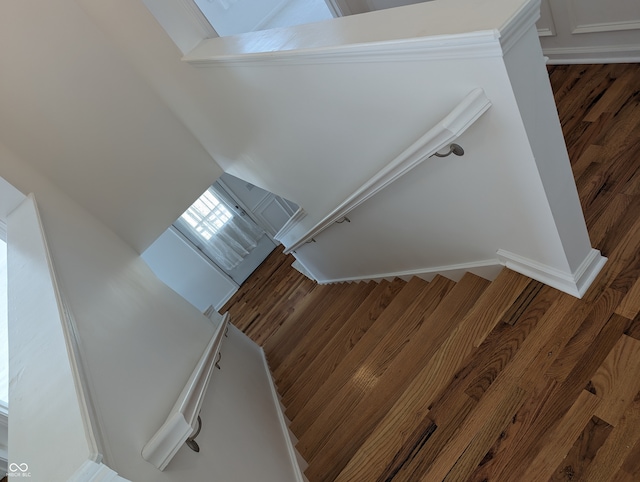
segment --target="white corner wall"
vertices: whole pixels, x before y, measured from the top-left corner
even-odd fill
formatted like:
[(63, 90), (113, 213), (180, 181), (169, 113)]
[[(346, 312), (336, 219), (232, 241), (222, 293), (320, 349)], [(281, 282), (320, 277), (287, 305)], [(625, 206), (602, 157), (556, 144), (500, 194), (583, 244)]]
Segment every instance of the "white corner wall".
[(272, 36), (249, 34), (233, 38), (205, 40), (185, 58), (200, 71), (217, 102), (234, 109), (219, 147), (235, 154), (228, 164), (221, 158), (221, 165), (231, 173), (295, 201), (308, 214), (281, 239), (286, 247), (293, 246), (337, 207), (434, 126), (475, 89), (483, 89), (492, 107), (455, 141), (465, 149), (464, 157), (430, 158), (349, 213), (350, 223), (334, 224), (294, 251), (296, 256), (320, 283), (459, 270), (505, 265), (579, 297), (605, 261), (597, 251), (591, 249), (535, 28), (540, 3), (535, 0), (495, 0), (483, 3), (460, 0), (439, 0), (287, 29), (287, 35)]
[[(179, 470), (160, 472), (141, 457), (142, 448), (162, 424), (192, 371), (214, 329), (210, 321), (194, 307), (157, 279), (137, 253), (95, 218), (0, 144), (0, 175), (22, 192), (34, 192), (39, 201), (41, 215), (60, 289), (75, 320), (88, 381), (104, 442), (102, 449), (105, 463), (125, 478), (134, 481), (166, 481), (205, 480), (210, 471), (217, 470), (210, 458), (202, 454), (198, 471), (187, 477)], [(13, 410), (10, 432), (10, 459), (23, 462), (13, 457), (48, 457), (44, 454), (29, 453), (39, 433), (22, 430), (24, 419), (38, 412), (55, 418), (56, 412), (46, 408), (51, 401), (39, 395), (47, 392), (31, 385), (11, 391), (11, 406), (23, 405), (23, 412)], [(41, 351), (30, 349), (29, 340), (37, 341), (59, 329), (51, 317), (52, 328), (37, 336), (26, 332), (24, 343), (14, 336), (12, 342), (25, 350), (13, 350), (10, 368), (13, 386), (21, 386), (23, 364)], [(27, 321), (11, 329), (33, 332), (40, 319), (40, 300), (31, 301), (23, 315)], [(63, 370), (65, 353), (59, 351), (60, 344), (56, 342), (57, 352), (46, 362)], [(69, 444), (82, 445), (84, 433), (68, 433)], [(25, 283), (36, 282), (38, 276), (24, 269), (21, 273)], [(46, 480), (66, 480), (67, 465), (60, 465), (61, 475)], [(71, 402), (60, 413), (73, 407)], [(262, 427), (268, 432), (273, 425)], [(13, 237), (9, 231), (10, 246)], [(280, 430), (271, 436), (280, 436)], [(74, 388), (67, 387), (65, 394)]]
[(9, 463), (22, 467), (11, 475), (30, 474), (33, 478), (61, 481), (69, 479), (87, 459), (98, 457), (93, 444), (85, 432), (85, 416), (74, 381), (74, 368), (70, 362), (61, 314), (56, 296), (57, 288), (50, 274), (48, 252), (41, 232), (39, 218), (32, 199), (27, 199), (8, 216), (7, 225), (11, 234), (8, 252), (9, 296), (10, 388), (11, 422), (9, 426)]
[(194, 480), (282, 482), (301, 482), (297, 475), (295, 463), (288, 449), (285, 428), (279, 424), (277, 401), (272, 395), (262, 349), (234, 327), (229, 326), (228, 337), (223, 340), (220, 370), (214, 370), (206, 397), (206, 404), (201, 412), (202, 430), (197, 440), (201, 450), (198, 455), (185, 447), (181, 448), (165, 471), (154, 480)]
[(172, 227), (165, 231), (141, 256), (156, 275), (168, 286), (203, 313), (211, 305), (218, 311), (238, 289), (238, 285), (218, 268), (208, 261), (187, 241)]

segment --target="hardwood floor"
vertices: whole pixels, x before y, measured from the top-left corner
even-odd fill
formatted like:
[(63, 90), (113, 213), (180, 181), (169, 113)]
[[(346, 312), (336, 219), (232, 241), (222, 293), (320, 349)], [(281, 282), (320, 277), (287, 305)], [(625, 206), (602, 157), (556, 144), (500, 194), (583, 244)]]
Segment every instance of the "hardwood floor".
[(519, 481), (640, 481), (640, 64), (553, 66), (549, 71), (574, 172), (593, 246), (610, 259), (582, 301), (505, 269), (492, 283), (467, 273), (457, 284), (437, 276), (430, 284), (420, 279), (364, 284), (317, 286), (289, 266), (293, 260), (276, 250), (227, 304), (234, 323), (264, 347), (294, 431), (299, 440), (297, 447), (309, 464), (305, 474), (311, 482), (322, 481)]

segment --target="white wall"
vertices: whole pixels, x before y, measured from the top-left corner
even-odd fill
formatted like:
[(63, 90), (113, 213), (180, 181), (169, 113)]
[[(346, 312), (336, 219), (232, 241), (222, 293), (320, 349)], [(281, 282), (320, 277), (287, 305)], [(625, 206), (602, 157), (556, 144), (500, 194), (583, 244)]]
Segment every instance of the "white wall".
[(231, 193), (242, 205), (254, 220), (260, 226), (268, 233), (273, 236), (277, 233), (295, 212), (299, 208), (295, 204), (243, 180), (229, 174), (225, 172), (218, 181), (224, 189)]
[(211, 304), (218, 311), (238, 289), (238, 285), (220, 270), (209, 262), (188, 242), (173, 228), (169, 228), (141, 255), (144, 260), (161, 280), (203, 313)]
[(177, 454), (162, 476), (152, 480), (176, 480), (187, 481), (212, 480), (224, 482), (229, 481), (292, 482), (296, 481), (293, 465), (288, 453), (284, 434), (278, 421), (275, 402), (271, 393), (261, 349), (232, 325), (222, 346), (221, 370), (214, 370), (206, 398), (207, 404), (201, 412), (202, 430), (197, 440), (201, 450), (198, 455), (184, 446)]
[[(297, 202), (308, 214), (287, 236), (290, 241), (304, 234), (346, 198), (450, 112), (471, 90), (481, 87), (493, 106), (458, 140), (466, 152), (465, 157), (428, 160), (353, 212), (350, 223), (337, 224), (315, 237), (316, 241), (296, 249), (296, 255), (319, 280), (355, 279), (491, 262), (499, 265), (498, 250), (507, 251), (549, 272), (572, 278), (591, 251), (575, 188), (564, 189), (573, 182), (538, 39), (531, 32), (537, 17), (537, 3), (530, 1), (515, 2), (499, 0), (480, 4), (463, 0), (425, 3), (336, 19), (329, 30), (325, 24), (288, 29), (288, 35), (264, 45), (262, 37), (248, 34), (241, 45), (228, 39), (209, 39), (187, 56), (216, 91), (217, 102), (234, 105), (234, 115), (227, 119), (226, 147), (237, 150), (232, 163), (221, 163), (228, 172)], [(268, 57), (260, 54), (262, 49), (270, 50)]]
[[(23, 192), (34, 192), (39, 202), (43, 224), (58, 277), (59, 285), (76, 322), (89, 380), (104, 437), (104, 454), (106, 463), (124, 477), (134, 481), (151, 480), (158, 481), (203, 480), (214, 468), (204, 454), (196, 476), (190, 479), (177, 472), (159, 472), (140, 457), (142, 448), (164, 421), (213, 332), (212, 323), (186, 301), (157, 279), (137, 253), (94, 217), (0, 144), (0, 175)], [(37, 433), (22, 433), (25, 412), (12, 411), (11, 428), (17, 435), (10, 438), (11, 449), (10, 457), (26, 457)], [(23, 404), (28, 415), (47, 407), (51, 400), (39, 397), (39, 391), (31, 385), (22, 392), (13, 389), (10, 395), (10, 406), (20, 405), (28, 394), (29, 404)], [(12, 384), (19, 386), (21, 381), (20, 364), (32, 362), (38, 351), (21, 351), (11, 348), (11, 369)], [(32, 302), (25, 317), (34, 322), (39, 321), (39, 303)], [(26, 282), (32, 279), (28, 270), (20, 273)], [(9, 340), (24, 346), (18, 337)], [(41, 359), (53, 366), (51, 359)], [(67, 480), (55, 477), (46, 480)], [(262, 427), (268, 432), (272, 425)], [(61, 371), (65, 365), (59, 360)], [(10, 264), (10, 291), (12, 271)], [(279, 431), (272, 436), (281, 437)]]
[[(551, 63), (563, 64), (568, 63), (640, 62), (640, 3), (634, 0), (542, 0), (542, 15), (537, 25), (545, 55), (549, 56)], [(425, 0), (344, 0), (351, 13), (361, 13), (423, 2)]]
[(8, 216), (7, 224), (10, 235), (9, 252), (9, 297), (10, 383), (10, 396), (11, 418), (9, 426), (9, 463), (23, 467), (26, 463), (27, 470), (10, 471), (16, 475), (27, 474), (36, 479), (62, 481), (69, 479), (86, 460), (96, 455), (85, 433), (85, 421), (74, 381), (73, 368), (70, 362), (54, 282), (49, 271), (49, 260), (33, 199), (27, 199)]
[(550, 63), (587, 63), (618, 62), (640, 62), (640, 3), (634, 0), (542, 0), (542, 15), (538, 25), (544, 52), (550, 59)]

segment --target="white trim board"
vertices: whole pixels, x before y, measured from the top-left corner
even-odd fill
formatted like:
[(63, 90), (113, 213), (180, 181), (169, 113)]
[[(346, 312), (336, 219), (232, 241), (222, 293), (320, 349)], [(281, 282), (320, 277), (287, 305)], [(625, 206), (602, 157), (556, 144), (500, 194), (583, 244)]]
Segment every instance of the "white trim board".
[(297, 482), (304, 482), (307, 480), (304, 476), (298, 460), (298, 454), (289, 435), (289, 429), (282, 408), (278, 393), (274, 383), (265, 353), (263, 348), (259, 346), (263, 364), (269, 384), (271, 393), (278, 417), (279, 424), (287, 447), (287, 451), (291, 462), (295, 478)]
[(274, 236), (274, 239), (282, 244), (282, 241), (292, 229), (296, 226), (305, 218), (307, 214), (303, 208), (299, 207), (297, 210), (289, 219), (280, 229)]
[(549, 58), (548, 64), (577, 64), (600, 63), (640, 63), (640, 45), (613, 45), (611, 46), (574, 47), (560, 48), (543, 48), (543, 54)]
[(91, 460), (86, 460), (66, 482), (131, 482), (121, 477), (114, 471), (102, 463), (97, 463)]
[(306, 48), (287, 50), (275, 50), (271, 51), (208, 53), (207, 42), (219, 42), (222, 38), (205, 40), (195, 49), (184, 56), (183, 60), (196, 67), (209, 68), (234, 65), (269, 66), (283, 64), (291, 65), (353, 63), (424, 61), (460, 59), (497, 58), (503, 57), (503, 48), (498, 40), (500, 35), (497, 29), (453, 35), (441, 35), (395, 40), (325, 46), (320, 48)]
[(318, 279), (318, 284), (325, 284), (349, 282), (372, 281), (381, 281), (385, 279), (402, 278), (409, 278), (415, 276), (419, 277), (427, 281), (431, 281), (437, 274), (448, 278), (454, 281), (458, 281), (466, 272), (470, 272), (486, 279), (493, 280), (504, 266), (496, 259), (490, 259), (481, 261), (440, 266), (436, 267), (423, 268), (393, 272), (373, 274), (359, 277), (351, 277), (331, 279)]
[(537, 262), (502, 249), (497, 250), (497, 255), (500, 260), (506, 267), (578, 298), (583, 296), (605, 264), (608, 259), (601, 255), (600, 251), (592, 248), (581, 264), (575, 272), (571, 274), (566, 273), (557, 269)]
[(96, 406), (96, 401), (92, 394), (94, 392), (92, 379), (88, 374), (88, 370), (83, 361), (86, 357), (82, 348), (75, 319), (60, 289), (57, 276), (37, 202), (34, 194), (30, 193), (24, 202), (30, 202), (30, 208), (33, 212), (41, 238), (53, 290), (59, 313), (65, 342), (83, 424), (87, 443), (87, 448), (90, 452), (89, 459), (99, 463), (105, 458), (110, 459), (110, 450), (104, 438), (100, 413)]
[(507, 24), (501, 27), (500, 38), (500, 42), (502, 46), (503, 54), (506, 54), (517, 42), (523, 36), (533, 27), (540, 17), (541, 0), (535, 0), (527, 4), (508, 21)]
[(497, 252), (498, 259), (494, 259), (450, 265), (385, 273), (380, 273), (357, 277), (351, 277), (331, 279), (318, 279), (319, 284), (368, 281), (380, 281), (384, 279), (392, 279), (396, 277), (406, 279), (415, 276), (430, 281), (438, 274), (457, 282), (466, 272), (470, 272), (486, 279), (493, 280), (504, 266), (512, 270), (548, 285), (578, 298), (582, 298), (608, 259), (601, 255), (599, 250), (592, 249), (575, 272), (570, 274), (499, 248)]

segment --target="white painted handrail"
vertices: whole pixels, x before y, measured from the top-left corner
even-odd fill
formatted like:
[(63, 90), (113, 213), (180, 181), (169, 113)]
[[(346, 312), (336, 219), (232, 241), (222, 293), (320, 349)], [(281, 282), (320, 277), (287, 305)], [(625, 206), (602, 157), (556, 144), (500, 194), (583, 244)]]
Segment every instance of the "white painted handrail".
[(212, 337), (190, 377), (164, 423), (144, 447), (142, 451), (142, 457), (160, 470), (164, 470), (178, 450), (193, 432), (211, 376), (229, 320), (229, 312), (223, 316), (222, 322)]
[(479, 117), (491, 107), (491, 102), (480, 87), (471, 92), (445, 117), (419, 139), (406, 149), (398, 156), (361, 186), (314, 226), (285, 249), (283, 253), (290, 253), (304, 244), (345, 216), (351, 211), (396, 180), (455, 140), (473, 124)]

